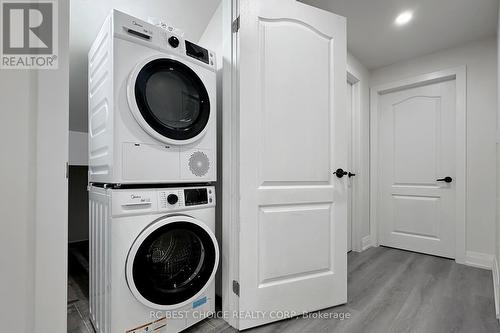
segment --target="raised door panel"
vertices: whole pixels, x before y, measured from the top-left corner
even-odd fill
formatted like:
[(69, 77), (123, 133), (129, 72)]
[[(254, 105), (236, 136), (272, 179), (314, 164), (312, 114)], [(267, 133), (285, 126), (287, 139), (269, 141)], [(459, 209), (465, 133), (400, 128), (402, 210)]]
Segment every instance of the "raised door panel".
[(439, 151), (440, 147), (439, 142), (441, 128), (440, 123), (440, 118), (441, 110), (439, 97), (416, 96), (404, 100), (393, 105), (393, 139), (394, 155), (393, 159), (394, 165), (394, 184), (427, 185), (435, 184), (436, 175), (439, 162)]
[[(258, 267), (259, 275), (259, 288), (264, 288), (281, 283), (287, 283), (293, 280), (309, 278), (315, 274), (331, 272), (331, 239), (332, 233), (330, 221), (331, 217), (331, 206), (327, 204), (317, 204), (319, 205), (287, 206), (279, 206), (262, 208), (259, 219), (259, 263)], [(307, 228), (303, 227), (307, 223)]]
[(332, 75), (331, 55), (332, 39), (302, 22), (294, 20), (267, 20), (261, 18), (259, 22), (261, 43), (260, 54), (261, 97), (262, 105), (260, 110), (262, 131), (261, 148), (261, 175), (263, 183), (276, 182), (320, 182), (329, 183), (330, 145), (330, 120)]

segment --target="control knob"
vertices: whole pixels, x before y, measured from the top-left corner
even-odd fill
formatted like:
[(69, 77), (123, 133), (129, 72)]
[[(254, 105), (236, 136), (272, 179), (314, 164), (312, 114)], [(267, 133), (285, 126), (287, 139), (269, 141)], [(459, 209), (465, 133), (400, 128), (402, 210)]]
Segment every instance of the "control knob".
[(179, 45), (179, 39), (177, 37), (173, 36), (171, 36), (168, 40), (169, 45), (174, 48), (177, 48)]
[(169, 194), (167, 197), (167, 202), (171, 205), (173, 205), (177, 203), (178, 201), (178, 196), (175, 194)]

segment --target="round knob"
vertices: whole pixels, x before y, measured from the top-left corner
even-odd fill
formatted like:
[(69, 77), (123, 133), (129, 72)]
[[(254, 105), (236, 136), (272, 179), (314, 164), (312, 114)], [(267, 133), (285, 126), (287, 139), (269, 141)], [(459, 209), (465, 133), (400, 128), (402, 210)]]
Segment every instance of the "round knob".
[(168, 39), (168, 43), (174, 48), (177, 48), (179, 45), (179, 41), (177, 37), (173, 36), (172, 36)]
[(167, 197), (167, 202), (171, 205), (173, 205), (177, 203), (178, 201), (178, 196), (174, 194), (169, 194)]
[(342, 178), (343, 176), (348, 174), (348, 172), (343, 170), (344, 169), (341, 168), (337, 169), (334, 173), (338, 178)]

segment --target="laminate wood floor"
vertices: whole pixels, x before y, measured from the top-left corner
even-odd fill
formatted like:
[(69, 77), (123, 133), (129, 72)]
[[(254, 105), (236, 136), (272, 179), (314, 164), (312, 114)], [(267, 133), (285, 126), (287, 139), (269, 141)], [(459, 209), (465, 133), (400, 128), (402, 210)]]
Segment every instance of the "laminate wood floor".
[[(316, 314), (327, 314), (331, 319), (311, 318), (294, 318), (259, 327), (245, 332), (258, 333), (278, 332), (301, 333), (305, 332), (400, 333), (406, 332), (439, 333), (457, 332), (472, 333), (487, 333), (500, 332), (500, 326), (495, 317), (492, 276), (490, 271), (457, 264), (452, 260), (389, 248), (380, 247), (369, 249), (361, 253), (352, 252), (348, 254), (348, 304), (317, 312)], [(68, 332), (72, 333), (93, 332), (87, 317), (88, 311), (88, 284), (85, 278), (85, 270), (72, 269), (70, 264), (68, 319)], [(221, 319), (210, 318), (185, 331), (191, 333), (221, 333), (238, 332)], [(349, 319), (334, 319), (336, 314), (349, 314)]]

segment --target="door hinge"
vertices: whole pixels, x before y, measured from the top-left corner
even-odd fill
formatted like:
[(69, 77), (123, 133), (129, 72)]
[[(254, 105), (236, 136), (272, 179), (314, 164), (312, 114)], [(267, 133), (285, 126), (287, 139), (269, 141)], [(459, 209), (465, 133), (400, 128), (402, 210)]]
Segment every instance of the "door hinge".
[(232, 285), (233, 293), (237, 295), (238, 297), (240, 294), (240, 286), (238, 281), (234, 280), (233, 279)]
[(66, 162), (66, 179), (69, 179), (69, 162)]
[(237, 33), (239, 31), (240, 27), (240, 16), (238, 16), (232, 23), (232, 31), (233, 33)]

